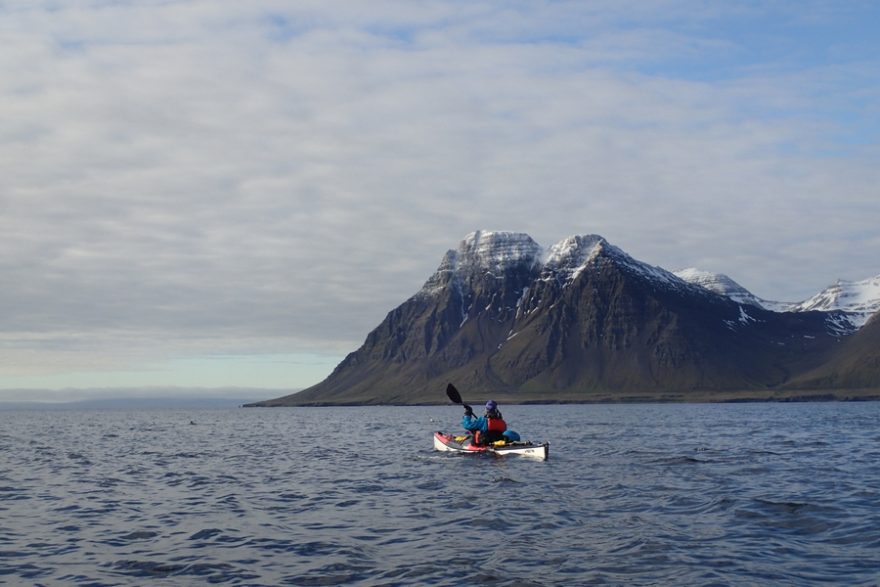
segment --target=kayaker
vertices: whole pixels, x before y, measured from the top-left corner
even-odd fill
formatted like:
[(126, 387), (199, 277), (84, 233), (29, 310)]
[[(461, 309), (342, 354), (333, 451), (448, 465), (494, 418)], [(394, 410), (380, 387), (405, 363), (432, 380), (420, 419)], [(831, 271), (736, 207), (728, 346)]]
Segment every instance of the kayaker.
[(504, 432), (508, 429), (495, 400), (490, 400), (486, 403), (485, 415), (480, 417), (475, 417), (472, 408), (467, 405), (464, 406), (465, 412), (462, 422), (463, 429), (473, 432), (474, 438), (474, 443), (478, 445), (484, 445), (501, 440), (505, 439)]

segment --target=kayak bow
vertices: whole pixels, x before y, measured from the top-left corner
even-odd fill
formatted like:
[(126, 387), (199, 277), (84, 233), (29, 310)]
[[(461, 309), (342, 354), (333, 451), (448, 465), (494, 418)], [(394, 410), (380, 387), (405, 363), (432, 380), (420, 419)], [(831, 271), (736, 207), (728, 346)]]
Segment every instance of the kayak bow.
[(549, 442), (535, 444), (531, 442), (514, 442), (500, 441), (487, 446), (473, 445), (469, 436), (455, 436), (438, 431), (434, 433), (434, 448), (439, 451), (452, 452), (471, 454), (488, 453), (500, 456), (512, 454), (543, 460), (547, 459), (549, 455)]

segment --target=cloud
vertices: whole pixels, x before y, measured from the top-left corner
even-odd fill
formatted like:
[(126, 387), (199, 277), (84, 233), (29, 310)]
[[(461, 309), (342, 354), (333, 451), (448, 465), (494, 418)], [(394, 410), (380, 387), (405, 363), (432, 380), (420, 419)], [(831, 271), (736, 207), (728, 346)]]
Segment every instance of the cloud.
[[(0, 344), (6, 358), (0, 373), (137, 368), (139, 362), (216, 354), (345, 353), (355, 348), (388, 311), (416, 291), (463, 234), (479, 228), (526, 231), (546, 246), (571, 234), (600, 233), (638, 258), (673, 269), (693, 265), (727, 273), (764, 298), (803, 299), (839, 276), (857, 280), (876, 273), (877, 111), (870, 106), (877, 91), (876, 60), (865, 57), (865, 38), (833, 37), (821, 61), (793, 62), (785, 50), (810, 43), (811, 18), (785, 20), (785, 5), (769, 17), (748, 3), (707, 6), (692, 2), (587, 3), (545, 2), (309, 2), (4, 2), (0, 70)], [(744, 47), (731, 32), (748, 25), (757, 48)], [(761, 31), (792, 31), (782, 39)]]

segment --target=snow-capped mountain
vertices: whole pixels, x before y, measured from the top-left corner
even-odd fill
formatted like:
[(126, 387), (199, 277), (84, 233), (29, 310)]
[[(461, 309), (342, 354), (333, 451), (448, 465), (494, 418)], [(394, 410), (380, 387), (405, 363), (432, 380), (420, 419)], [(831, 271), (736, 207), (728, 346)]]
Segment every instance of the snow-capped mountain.
[(750, 305), (774, 311), (783, 311), (788, 304), (767, 301), (757, 297), (726, 275), (704, 271), (694, 268), (688, 268), (673, 272), (676, 276), (685, 281), (702, 287), (706, 289), (727, 297), (738, 303)]
[(635, 259), (597, 235), (571, 236), (545, 249), (524, 233), (481, 231), (470, 234), (444, 255), (440, 264), (418, 292), (391, 311), (356, 350), (348, 355), (324, 381), (297, 394), (263, 402), (259, 405), (290, 405), (435, 402), (449, 380), (479, 394), (490, 393), (506, 401), (629, 401), (633, 398), (713, 397), (717, 394), (766, 394), (783, 388), (792, 378), (822, 366), (853, 330), (839, 327), (847, 316), (842, 312), (777, 312), (728, 278), (688, 271), (678, 275)]
[(859, 281), (850, 281), (840, 280), (809, 299), (794, 305), (791, 311), (809, 311), (813, 310), (826, 311), (842, 310), (851, 315), (851, 320), (857, 327), (861, 327), (875, 314), (880, 310), (880, 275), (875, 277)]
[(871, 317), (880, 310), (880, 276), (860, 281), (848, 281), (840, 280), (809, 299), (801, 302), (780, 302), (765, 300), (757, 297), (726, 275), (713, 273), (692, 268), (676, 271), (675, 275), (686, 281), (727, 297), (738, 303), (751, 305), (776, 312), (803, 312), (808, 311), (845, 312), (851, 329), (861, 328)]

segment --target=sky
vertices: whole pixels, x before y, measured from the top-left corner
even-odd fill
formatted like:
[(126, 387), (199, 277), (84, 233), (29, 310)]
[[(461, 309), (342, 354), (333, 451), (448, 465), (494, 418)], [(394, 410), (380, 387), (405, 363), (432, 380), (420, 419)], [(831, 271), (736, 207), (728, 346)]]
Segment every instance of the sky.
[(673, 270), (691, 267), (727, 274), (762, 299), (802, 301), (839, 279), (858, 280), (880, 274), (880, 37), (880, 3), (871, 1), (451, 0), (0, 0), (0, 400), (76, 399), (95, 390), (134, 394), (146, 388), (267, 388), (270, 398), (320, 382), (394, 308), (418, 291), (448, 251), (475, 229), (524, 231), (546, 248), (571, 235), (598, 234), (639, 260)]

